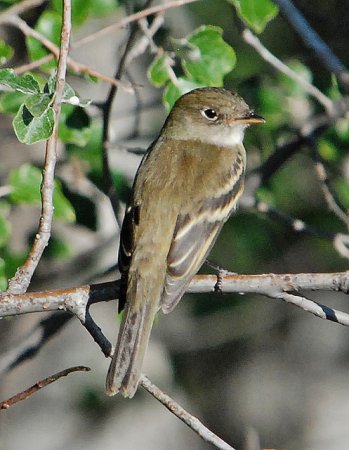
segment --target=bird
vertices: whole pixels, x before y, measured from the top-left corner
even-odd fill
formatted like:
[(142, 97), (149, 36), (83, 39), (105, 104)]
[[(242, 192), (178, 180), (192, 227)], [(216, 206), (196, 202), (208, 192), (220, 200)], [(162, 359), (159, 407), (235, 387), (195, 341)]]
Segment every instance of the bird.
[(246, 154), (243, 144), (244, 132), (249, 125), (263, 123), (264, 119), (256, 114), (237, 93), (223, 88), (207, 87), (195, 89), (183, 95), (176, 101), (163, 126), (158, 137), (150, 146), (144, 156), (137, 171), (121, 229), (118, 263), (121, 274), (119, 304), (119, 310), (124, 310), (116, 345), (106, 379), (106, 391), (109, 396), (119, 392), (125, 397), (132, 398), (137, 390), (155, 316), (160, 309), (166, 314), (172, 311), (181, 299), (192, 278), (201, 267), (215, 242), (223, 225), (234, 210), (243, 191), (246, 165)]

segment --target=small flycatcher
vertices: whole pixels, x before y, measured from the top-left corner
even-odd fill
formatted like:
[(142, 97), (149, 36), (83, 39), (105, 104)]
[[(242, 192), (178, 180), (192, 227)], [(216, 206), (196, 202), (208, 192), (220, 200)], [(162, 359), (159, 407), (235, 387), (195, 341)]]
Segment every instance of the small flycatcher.
[(211, 249), (224, 223), (234, 210), (243, 190), (246, 156), (243, 141), (245, 129), (251, 124), (263, 123), (264, 119), (254, 114), (242, 98), (235, 93), (221, 88), (200, 88), (183, 95), (175, 104), (164, 125), (157, 140), (150, 146), (141, 163), (137, 172), (130, 201), (126, 211), (122, 227), (119, 254), (119, 268), (121, 272), (121, 283), (119, 309), (125, 309), (113, 358), (107, 375), (106, 388), (110, 396), (120, 391), (124, 397), (133, 397), (137, 389), (155, 315), (161, 308), (164, 313), (171, 312), (180, 300), (192, 278), (200, 268)]

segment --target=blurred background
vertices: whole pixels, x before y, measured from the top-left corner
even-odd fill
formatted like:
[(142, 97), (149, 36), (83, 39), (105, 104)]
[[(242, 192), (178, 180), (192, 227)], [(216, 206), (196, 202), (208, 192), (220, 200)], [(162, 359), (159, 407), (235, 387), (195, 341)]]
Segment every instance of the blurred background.
[[(153, 331), (144, 369), (150, 379), (208, 426), (214, 432), (238, 449), (276, 448), (318, 450), (342, 450), (347, 448), (349, 412), (349, 329), (324, 321), (280, 301), (262, 296), (209, 294), (205, 295), (186, 295), (170, 316), (160, 315)], [(47, 314), (30, 315), (1, 320), (0, 335), (1, 399), (5, 399), (53, 373), (73, 365), (88, 365), (92, 372), (72, 374), (0, 414), (0, 448), (5, 450), (32, 449), (56, 450), (61, 449), (205, 449), (212, 448), (140, 388), (132, 401), (120, 397), (108, 398), (104, 392), (105, 377), (109, 362), (76, 318), (72, 318), (35, 356), (6, 373), (6, 369), (22, 350), (38, 340), (41, 328), (37, 325)], [(153, 53), (147, 49), (128, 65), (122, 80), (137, 84), (136, 95), (118, 89), (112, 109), (109, 150), (113, 180), (121, 200), (125, 202), (141, 157), (139, 149), (146, 149), (159, 132), (167, 113), (163, 103), (164, 85), (156, 87), (149, 69), (158, 49), (188, 51), (187, 47), (169, 38), (182, 39), (204, 24), (222, 27), (224, 41), (235, 50), (236, 63), (224, 76), (224, 86), (240, 93), (267, 122), (265, 126), (253, 128), (246, 133), (245, 144), (248, 154), (248, 179), (252, 180), (259, 168), (275, 151), (277, 146), (298, 135), (300, 128), (323, 113), (322, 107), (296, 83), (271, 68), (241, 37), (242, 26), (232, 2), (220, 0), (204, 0), (165, 12), (163, 23), (155, 35)], [(71, 111), (65, 110), (66, 118), (78, 122), (76, 134), (63, 137), (59, 147), (57, 174), (61, 184), (60, 191), (69, 204), (54, 224), (51, 242), (41, 261), (30, 288), (35, 291), (62, 288), (115, 279), (119, 230), (109, 201), (102, 188), (103, 176), (101, 171), (102, 123), (99, 105), (105, 101), (110, 87), (107, 83), (69, 74), (68, 81), (82, 99), (92, 99), (92, 104), (72, 117)], [(310, 150), (302, 145), (257, 191), (257, 198), (290, 217), (301, 219), (319, 233), (298, 233), (284, 221), (271, 218), (251, 205), (249, 189), (236, 214), (225, 225), (209, 260), (230, 271), (239, 273), (334, 272), (346, 270), (348, 261), (336, 251), (330, 237), (335, 233), (346, 233), (346, 227), (328, 208), (323, 196)], [(343, 94), (332, 75), (306, 47), (282, 15), (278, 13), (259, 36), (266, 47), (331, 98), (340, 98)], [(6, 189), (0, 199), (0, 209), (8, 224), (2, 231), (6, 238), (1, 240), (0, 257), (4, 262), (3, 279), (10, 277), (26, 255), (37, 226), (40, 209), (38, 204), (6, 197)], [(318, 155), (326, 166), (336, 198), (346, 211), (349, 205), (349, 124), (347, 119), (341, 119), (323, 129), (316, 141)], [(295, 5), (344, 64), (348, 64), (349, 14), (346, 2), (335, 0), (294, 1)], [(12, 129), (10, 108), (2, 96), (0, 100), (0, 185), (6, 187), (13, 183), (13, 175), (25, 164), (43, 167), (44, 142), (28, 146), (19, 143)], [(123, 28), (99, 37), (71, 51), (71, 58), (112, 77), (117, 68), (130, 30)], [(84, 19), (75, 18), (72, 43), (144, 7), (142, 2), (101, 1), (96, 0)], [(107, 337), (114, 343), (118, 328), (117, 301), (92, 306), (92, 315)], [(28, 41), (16, 28), (2, 25), (1, 35), (14, 49), (14, 54), (5, 67), (19, 67), (28, 61)], [(340, 310), (348, 310), (348, 297), (335, 292), (312, 292), (309, 298)], [(35, 27), (45, 11), (58, 11), (59, 2), (51, 1), (26, 11), (22, 18)], [(73, 12), (83, 8), (77, 0), (73, 4)], [(0, 1), (3, 10), (15, 2)], [(212, 273), (213, 269), (206, 265), (201, 272)]]

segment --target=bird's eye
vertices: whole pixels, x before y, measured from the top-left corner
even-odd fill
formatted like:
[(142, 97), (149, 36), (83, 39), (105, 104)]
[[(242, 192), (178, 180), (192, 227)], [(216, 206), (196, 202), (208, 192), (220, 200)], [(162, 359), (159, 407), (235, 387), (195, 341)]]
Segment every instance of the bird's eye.
[(202, 110), (201, 113), (205, 118), (211, 121), (215, 121), (218, 119), (218, 115), (216, 111), (214, 109), (210, 108), (206, 108)]

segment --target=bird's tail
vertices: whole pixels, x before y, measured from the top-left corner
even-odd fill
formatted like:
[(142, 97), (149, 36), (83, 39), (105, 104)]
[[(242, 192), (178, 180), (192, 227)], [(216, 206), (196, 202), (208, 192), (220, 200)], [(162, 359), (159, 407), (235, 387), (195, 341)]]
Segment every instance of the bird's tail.
[(143, 362), (148, 344), (153, 323), (156, 314), (158, 310), (159, 302), (152, 300), (148, 301), (136, 302), (127, 302), (123, 320), (121, 326), (116, 347), (108, 372), (106, 382), (106, 390), (108, 395), (114, 395), (120, 391), (123, 396), (132, 398), (136, 392), (141, 374)]

